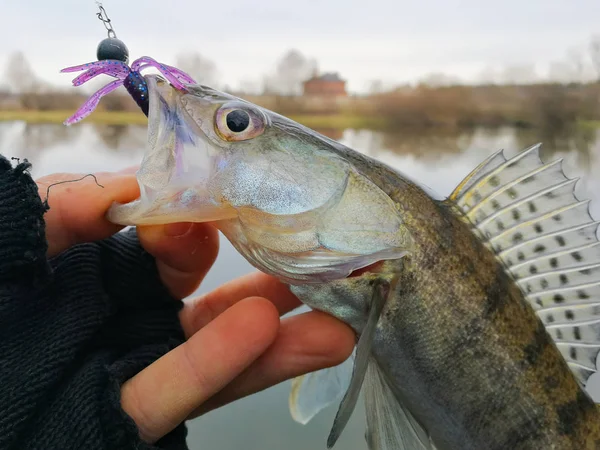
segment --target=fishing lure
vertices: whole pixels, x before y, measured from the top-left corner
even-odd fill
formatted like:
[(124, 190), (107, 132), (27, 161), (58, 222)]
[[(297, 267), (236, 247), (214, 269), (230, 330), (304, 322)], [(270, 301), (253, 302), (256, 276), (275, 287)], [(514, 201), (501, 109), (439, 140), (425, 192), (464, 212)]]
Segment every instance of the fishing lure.
[(125, 44), (118, 39), (110, 20), (101, 4), (98, 4), (100, 11), (97, 15), (108, 31), (108, 37), (99, 43), (97, 50), (98, 61), (88, 63), (63, 69), (61, 73), (79, 72), (85, 70), (83, 74), (76, 77), (72, 82), (74, 86), (78, 87), (98, 76), (104, 74), (117, 78), (96, 92), (70, 117), (63, 124), (70, 125), (79, 122), (91, 114), (96, 108), (103, 97), (123, 85), (147, 117), (149, 108), (148, 87), (146, 81), (141, 72), (148, 68), (155, 68), (164, 76), (173, 87), (179, 90), (186, 90), (186, 85), (196, 84), (195, 80), (184, 72), (176, 68), (159, 62), (147, 56), (137, 59), (129, 66), (129, 53)]

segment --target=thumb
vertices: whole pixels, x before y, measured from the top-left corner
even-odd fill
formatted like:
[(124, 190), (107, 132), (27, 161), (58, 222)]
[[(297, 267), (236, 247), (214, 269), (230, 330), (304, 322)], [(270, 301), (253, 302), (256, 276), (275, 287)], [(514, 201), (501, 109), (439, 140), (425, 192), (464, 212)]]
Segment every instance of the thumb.
[(106, 212), (114, 201), (122, 203), (131, 201), (139, 197), (139, 188), (134, 174), (126, 173), (98, 173), (83, 179), (86, 174), (63, 174), (54, 174), (38, 179), (37, 183), (40, 197), (43, 201), (47, 200), (50, 208), (45, 215), (46, 229), (46, 235), (48, 242), (48, 257), (52, 257), (73, 245), (106, 238), (119, 231), (123, 227), (111, 223), (105, 217)]

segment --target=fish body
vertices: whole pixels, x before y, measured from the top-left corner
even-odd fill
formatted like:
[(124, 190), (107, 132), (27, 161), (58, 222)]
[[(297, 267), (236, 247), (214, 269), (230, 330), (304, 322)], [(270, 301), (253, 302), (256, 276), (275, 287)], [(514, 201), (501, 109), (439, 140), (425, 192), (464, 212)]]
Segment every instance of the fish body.
[[(353, 162), (395, 201), (412, 238), (412, 249), (408, 255), (388, 263), (385, 269), (398, 274), (398, 279), (380, 318), (372, 348), (373, 356), (398, 400), (405, 405), (428, 432), (438, 449), (600, 449), (600, 416), (597, 406), (579, 384), (521, 290), (503, 265), (472, 230), (469, 222), (450, 200), (438, 202), (417, 185), (388, 168), (361, 155), (355, 155)], [(327, 300), (314, 305), (336, 316), (336, 309), (328, 308), (326, 304), (343, 304), (348, 294), (339, 295), (326, 287), (293, 289), (308, 305), (318, 289)]]
[(351, 414), (361, 388), (365, 391), (369, 449), (600, 449), (600, 414), (584, 386), (594, 371), (599, 348), (600, 262), (595, 223), (573, 194), (573, 186), (556, 163), (542, 164), (535, 146), (508, 161), (501, 152), (491, 156), (468, 176), (447, 200), (438, 200), (403, 174), (272, 112), (203, 86), (187, 86), (185, 90), (174, 89), (156, 77), (147, 77), (150, 93), (149, 148), (138, 174), (142, 196), (130, 204), (113, 206), (108, 219), (126, 226), (181, 221), (212, 221), (248, 261), (261, 270), (280, 278), (307, 305), (335, 316), (350, 325), (357, 333), (356, 357), (349, 381), (333, 386), (326, 370), (295, 380), (290, 402), (293, 416), (303, 424), (331, 402), (342, 399), (327, 445), (333, 446)]

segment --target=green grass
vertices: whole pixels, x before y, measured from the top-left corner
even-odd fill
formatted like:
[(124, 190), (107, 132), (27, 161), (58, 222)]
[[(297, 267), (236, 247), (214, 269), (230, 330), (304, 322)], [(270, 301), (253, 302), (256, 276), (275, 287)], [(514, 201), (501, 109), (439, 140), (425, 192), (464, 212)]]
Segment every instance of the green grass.
[[(310, 128), (317, 129), (328, 129), (341, 130), (350, 128), (357, 129), (368, 129), (383, 130), (390, 129), (389, 122), (383, 117), (364, 116), (343, 114), (321, 115), (312, 115), (290, 115), (289, 118)], [(0, 110), (0, 121), (23, 121), (34, 124), (62, 124), (74, 111), (67, 110), (45, 111), (6, 111)], [(96, 111), (84, 120), (89, 123), (112, 125), (147, 125), (147, 118), (140, 112), (120, 112)], [(580, 127), (592, 129), (600, 128), (600, 121), (587, 120), (578, 122)]]
[[(291, 119), (308, 127), (318, 129), (336, 129), (359, 128), (377, 129), (385, 127), (385, 120), (381, 118), (366, 117), (345, 115), (290, 115)], [(23, 121), (34, 124), (62, 124), (66, 118), (73, 114), (73, 111), (0, 111), (0, 121)], [(86, 118), (85, 122), (98, 124), (119, 125), (147, 125), (147, 118), (140, 112), (118, 112), (96, 111)]]
[(578, 123), (578, 125), (584, 128), (589, 129), (600, 129), (600, 120), (583, 120)]
[[(63, 111), (59, 110), (53, 111), (27, 111), (0, 111), (0, 121), (23, 121), (34, 124), (61, 124), (75, 111)], [(115, 112), (97, 111), (84, 120), (93, 123), (116, 125), (126, 125), (147, 124), (147, 119), (142, 113), (134, 112)]]

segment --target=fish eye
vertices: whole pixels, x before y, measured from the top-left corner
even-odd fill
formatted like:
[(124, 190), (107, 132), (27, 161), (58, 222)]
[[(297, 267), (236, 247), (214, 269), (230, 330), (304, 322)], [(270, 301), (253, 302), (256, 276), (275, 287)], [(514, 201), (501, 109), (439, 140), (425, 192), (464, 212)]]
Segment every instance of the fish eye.
[(254, 138), (262, 134), (265, 128), (266, 119), (263, 113), (259, 110), (241, 102), (232, 102), (224, 105), (217, 110), (215, 121), (215, 128), (218, 135), (223, 139), (227, 141), (242, 141)]
[(226, 123), (229, 129), (233, 132), (238, 133), (242, 132), (246, 130), (250, 124), (250, 118), (247, 112), (238, 109), (232, 111), (227, 114), (226, 119)]

